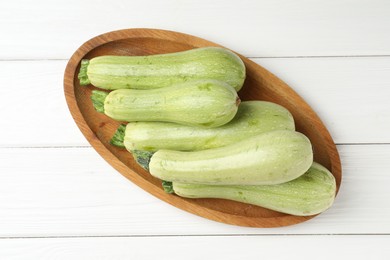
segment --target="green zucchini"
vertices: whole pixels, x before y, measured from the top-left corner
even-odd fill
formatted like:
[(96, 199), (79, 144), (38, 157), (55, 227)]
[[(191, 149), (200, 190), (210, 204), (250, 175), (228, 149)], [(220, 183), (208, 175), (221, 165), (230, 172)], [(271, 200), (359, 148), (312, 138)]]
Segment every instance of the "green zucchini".
[(198, 79), (210, 79), (221, 80), (232, 86), (238, 91), (243, 85), (245, 78), (245, 66), (241, 59), (235, 54), (227, 49), (216, 47), (205, 47), (174, 53), (144, 56), (101, 56), (82, 61), (80, 71), (78, 76), (80, 80), (80, 85), (84, 85), (91, 84), (97, 87), (109, 90), (128, 88), (141, 89), (148, 89), (165, 87), (170, 85)]
[(313, 161), (313, 155), (311, 143), (307, 137), (300, 133), (286, 130), (277, 130), (257, 135), (223, 147), (215, 148), (206, 150), (187, 152), (168, 150), (160, 150), (152, 154), (148, 165), (144, 165), (144, 168), (148, 168), (151, 175), (165, 181), (202, 184), (225, 185), (265, 185), (276, 184), (286, 182), (296, 178), (305, 173), (309, 168)]
[(185, 151), (202, 150), (224, 146), (261, 133), (274, 130), (295, 130), (294, 120), (290, 112), (283, 107), (274, 103), (263, 101), (244, 101), (239, 105), (238, 110), (234, 118), (228, 123), (216, 128), (206, 128), (180, 125), (180, 124), (161, 122), (134, 122), (128, 123), (126, 127), (120, 126), (114, 136), (112, 143), (118, 146), (125, 147), (130, 151), (136, 150), (155, 151), (163, 149)]
[(324, 211), (332, 205), (336, 194), (336, 184), (334, 176), (323, 166), (314, 162), (307, 172), (303, 175), (291, 181), (285, 183), (274, 185), (255, 185), (251, 186), (233, 185), (212, 185), (190, 184), (175, 182), (172, 183), (164, 182), (164, 189), (171, 194), (173, 191), (177, 195), (188, 198), (218, 198), (232, 200), (259, 206), (280, 212), (294, 215), (303, 216), (315, 215)]
[(128, 122), (137, 121), (155, 121), (172, 122), (187, 125), (206, 127), (216, 127), (227, 123), (234, 117), (237, 111), (240, 100), (235, 90), (229, 85), (223, 82), (215, 80), (197, 80), (173, 85), (169, 87), (149, 90), (123, 89), (114, 90), (107, 94), (106, 92), (96, 90), (92, 92), (92, 101), (97, 111), (104, 111), (105, 114), (115, 120)]

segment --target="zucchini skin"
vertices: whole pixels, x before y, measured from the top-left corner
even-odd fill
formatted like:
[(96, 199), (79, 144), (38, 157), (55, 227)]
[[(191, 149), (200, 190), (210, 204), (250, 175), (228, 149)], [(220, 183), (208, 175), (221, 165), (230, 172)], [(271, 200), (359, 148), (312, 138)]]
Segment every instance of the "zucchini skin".
[(160, 150), (154, 153), (151, 158), (148, 167), (151, 175), (165, 181), (189, 183), (201, 184), (224, 185), (268, 185), (286, 182), (299, 177), (307, 171), (313, 162), (313, 155), (311, 143), (307, 137), (300, 133), (286, 130), (277, 130), (257, 135), (226, 146), (206, 150), (187, 152), (168, 150)]
[(172, 122), (187, 125), (206, 127), (216, 127), (227, 123), (234, 117), (237, 111), (240, 100), (235, 90), (229, 85), (223, 82), (214, 80), (197, 80), (174, 85), (165, 88), (145, 90), (126, 89), (122, 89), (111, 91), (104, 100), (104, 113), (113, 119), (120, 121), (132, 122), (133, 121), (155, 121)]
[(205, 79), (211, 79), (220, 80), (234, 87), (237, 91), (241, 89), (245, 79), (245, 66), (242, 60), (234, 53), (226, 49), (218, 47), (205, 47), (174, 53), (144, 56), (101, 56), (93, 58), (88, 63), (84, 60), (84, 65), (80, 71), (79, 79), (83, 79), (80, 83), (84, 85), (89, 82), (96, 87), (110, 90), (127, 88), (140, 89), (148, 89), (165, 87), (173, 84), (182, 83), (190, 80)]
[(283, 107), (274, 103), (263, 101), (245, 101), (240, 103), (238, 110), (234, 118), (228, 123), (216, 128), (208, 128), (188, 126), (173, 123), (157, 122), (136, 122), (128, 123), (126, 127), (124, 139), (124, 145), (128, 151), (137, 150), (156, 151), (162, 149), (185, 151), (201, 150), (225, 146), (255, 135), (265, 132), (275, 130), (295, 130), (294, 120), (290, 112)]
[(237, 185), (226, 186), (212, 185), (188, 184), (183, 183), (173, 182), (173, 190), (177, 195), (188, 198), (216, 198), (232, 200), (259, 206), (280, 212), (294, 215), (303, 216), (315, 215), (324, 211), (330, 207), (334, 202), (336, 191), (336, 184), (335, 179), (331, 173), (323, 166), (313, 161), (313, 164), (305, 174), (291, 181), (285, 183), (274, 185), (243, 186)]

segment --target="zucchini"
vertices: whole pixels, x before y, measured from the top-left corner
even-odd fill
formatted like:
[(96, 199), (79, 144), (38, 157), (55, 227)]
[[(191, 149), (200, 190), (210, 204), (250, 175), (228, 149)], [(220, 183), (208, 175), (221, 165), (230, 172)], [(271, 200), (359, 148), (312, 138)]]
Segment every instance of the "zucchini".
[(161, 122), (134, 122), (128, 123), (126, 127), (120, 126), (114, 136), (112, 143), (118, 146), (123, 147), (130, 151), (136, 150), (155, 151), (163, 149), (186, 151), (200, 150), (221, 147), (264, 132), (275, 130), (295, 130), (294, 120), (290, 112), (283, 107), (274, 103), (263, 101), (244, 101), (239, 105), (238, 110), (234, 118), (228, 123), (222, 126), (215, 128), (206, 128), (180, 125), (180, 124)]
[(332, 205), (336, 194), (336, 184), (334, 176), (324, 167), (317, 163), (313, 162), (313, 164), (305, 174), (291, 181), (285, 183), (274, 185), (265, 185), (247, 186), (233, 185), (229, 186), (190, 184), (175, 182), (172, 183), (164, 182), (164, 188), (169, 194), (173, 192), (181, 197), (192, 198), (218, 198), (232, 200), (259, 206), (280, 212), (294, 215), (303, 216), (315, 215), (324, 211)]
[(148, 89), (165, 87), (170, 85), (198, 79), (211, 79), (220, 80), (232, 86), (238, 91), (243, 85), (245, 78), (245, 66), (241, 59), (235, 54), (227, 49), (216, 47), (205, 47), (174, 53), (144, 56), (101, 56), (82, 61), (80, 71), (78, 76), (80, 80), (80, 85), (86, 85), (91, 84), (97, 87), (109, 90), (128, 88), (139, 89)]
[(160, 150), (152, 154), (150, 160), (149, 164), (143, 167), (148, 168), (151, 175), (165, 181), (202, 184), (225, 185), (265, 185), (276, 184), (286, 182), (299, 177), (307, 171), (313, 162), (313, 155), (311, 143), (307, 137), (300, 133), (286, 130), (277, 130), (257, 135), (223, 147), (215, 148), (206, 150), (187, 152), (168, 150)]
[(235, 90), (229, 85), (223, 82), (214, 80), (198, 80), (174, 85), (164, 88), (146, 90), (126, 89), (119, 89), (107, 93), (103, 91), (93, 90), (91, 98), (96, 110), (101, 111), (108, 116), (115, 120), (128, 122), (137, 121), (156, 121), (171, 122), (188, 125), (207, 127), (216, 127), (227, 123), (234, 117), (237, 111), (240, 100)]

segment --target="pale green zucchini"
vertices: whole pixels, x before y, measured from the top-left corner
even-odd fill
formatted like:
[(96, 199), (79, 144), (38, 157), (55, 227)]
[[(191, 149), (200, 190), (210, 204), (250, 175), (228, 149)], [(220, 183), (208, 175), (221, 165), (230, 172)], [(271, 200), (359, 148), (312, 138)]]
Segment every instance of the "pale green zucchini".
[(170, 85), (198, 79), (211, 79), (220, 80), (232, 86), (238, 91), (243, 85), (245, 78), (245, 66), (241, 59), (235, 54), (227, 49), (216, 47), (208, 47), (204, 48), (198, 48), (186, 51), (166, 54), (143, 56), (101, 56), (82, 61), (80, 71), (78, 76), (80, 80), (80, 85), (84, 85), (91, 84), (97, 87), (109, 90), (128, 88), (139, 89), (148, 89), (165, 87)]
[(210, 185), (190, 184), (175, 182), (172, 183), (164, 182), (164, 189), (169, 193), (173, 192), (180, 196), (188, 198), (216, 198), (232, 200), (259, 206), (280, 212), (294, 215), (303, 216), (315, 215), (324, 211), (332, 205), (336, 194), (336, 184), (335, 179), (331, 173), (323, 166), (314, 162), (308, 171), (303, 175), (293, 180), (281, 184), (271, 185), (254, 185), (250, 186), (234, 185), (229, 186), (225, 185)]
[(116, 120), (129, 122), (136, 121), (155, 121), (172, 122), (181, 124), (205, 127), (216, 127), (227, 123), (234, 117), (237, 111), (240, 100), (235, 90), (229, 85), (223, 82), (214, 80), (198, 80), (174, 85), (164, 88), (146, 90), (126, 89), (115, 90), (108, 93), (96, 90), (92, 92), (92, 100), (96, 109), (97, 110)]
[(144, 165), (153, 176), (166, 181), (203, 184), (232, 185), (265, 185), (276, 184), (286, 182), (296, 178), (305, 173), (309, 168), (313, 161), (313, 155), (311, 143), (307, 137), (300, 133), (286, 130), (277, 130), (260, 134), (237, 142), (226, 146), (205, 150), (189, 152), (185, 152), (169, 150), (160, 150), (151, 155), (149, 165)]
[(180, 124), (160, 122), (134, 122), (128, 123), (126, 127), (120, 126), (115, 134), (111, 143), (125, 148), (130, 151), (136, 150), (155, 151), (163, 149), (185, 151), (202, 150), (224, 146), (261, 133), (274, 130), (295, 130), (294, 120), (290, 112), (283, 107), (274, 103), (263, 101), (244, 101), (239, 105), (238, 110), (234, 118), (228, 123), (216, 128), (206, 128), (189, 126), (185, 126)]

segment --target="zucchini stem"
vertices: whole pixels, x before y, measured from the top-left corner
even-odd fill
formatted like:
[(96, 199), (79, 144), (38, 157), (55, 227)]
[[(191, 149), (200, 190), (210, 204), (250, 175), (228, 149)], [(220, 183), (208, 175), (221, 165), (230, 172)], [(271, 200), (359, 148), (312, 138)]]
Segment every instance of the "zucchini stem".
[(144, 169), (148, 171), (149, 171), (149, 166), (150, 160), (154, 152), (139, 150), (134, 150), (130, 152), (132, 153), (132, 154), (137, 163)]
[(79, 81), (80, 79), (80, 85), (85, 86), (83, 85), (87, 85), (91, 83), (88, 77), (87, 73), (87, 69), (89, 64), (89, 60), (88, 59), (85, 59), (81, 60), (81, 65), (80, 70), (78, 76)]
[(91, 95), (91, 99), (94, 107), (96, 111), (101, 112), (99, 113), (104, 113), (104, 102), (108, 94), (108, 93), (104, 91), (94, 90), (93, 90)]
[(173, 184), (173, 183), (168, 181), (162, 180), (162, 186), (165, 192), (170, 194), (174, 193)]
[(113, 136), (110, 140), (110, 144), (111, 144), (118, 147), (124, 148), (124, 141), (126, 125), (125, 124), (121, 124), (117, 129), (114, 135)]

